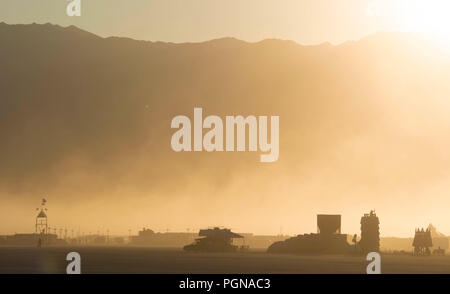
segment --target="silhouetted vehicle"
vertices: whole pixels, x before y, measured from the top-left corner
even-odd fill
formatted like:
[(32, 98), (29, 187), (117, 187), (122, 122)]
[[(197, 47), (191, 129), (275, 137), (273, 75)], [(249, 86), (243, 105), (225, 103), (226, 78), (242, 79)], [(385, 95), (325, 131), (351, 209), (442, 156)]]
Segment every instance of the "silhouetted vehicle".
[(243, 236), (232, 232), (228, 229), (221, 229), (217, 227), (212, 229), (200, 230), (199, 236), (204, 237), (196, 239), (194, 243), (183, 247), (184, 251), (205, 252), (234, 252), (238, 251), (238, 246), (232, 244), (232, 240), (235, 238), (243, 238)]

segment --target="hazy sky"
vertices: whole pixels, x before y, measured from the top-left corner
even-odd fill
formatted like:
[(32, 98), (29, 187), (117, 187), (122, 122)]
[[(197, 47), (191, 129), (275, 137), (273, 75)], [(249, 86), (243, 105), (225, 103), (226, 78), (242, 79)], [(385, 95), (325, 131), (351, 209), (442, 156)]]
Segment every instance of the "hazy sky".
[[(123, 95), (143, 108), (148, 98), (156, 97), (155, 101), (166, 101), (174, 92), (177, 98), (189, 97), (195, 99), (202, 93), (202, 103), (208, 103), (210, 96), (215, 95), (224, 99), (237, 99), (241, 97), (262, 97), (269, 101), (277, 101), (276, 105), (283, 109), (320, 109), (315, 103), (293, 106), (294, 102), (299, 103), (303, 101), (317, 101), (317, 97), (338, 101), (336, 98), (351, 97), (358, 107), (362, 107), (360, 98), (365, 98), (369, 101), (366, 110), (374, 111), (383, 106), (380, 116), (381, 123), (393, 122), (388, 129), (390, 133), (378, 126), (378, 120), (370, 120), (370, 133), (359, 124), (353, 122), (345, 112), (345, 103), (341, 112), (336, 111), (336, 107), (330, 107), (330, 114), (338, 113), (342, 115), (330, 120), (332, 124), (323, 126), (315, 121), (313, 125), (319, 125), (320, 129), (330, 130), (331, 134), (341, 134), (343, 129), (340, 124), (348, 123), (351, 135), (348, 140), (329, 136), (324, 137), (338, 140), (321, 142), (321, 133), (315, 130), (310, 132), (310, 136), (327, 148), (325, 153), (317, 152), (317, 162), (313, 156), (318, 148), (304, 145), (314, 151), (310, 154), (298, 152), (294, 144), (283, 144), (283, 153), (289, 148), (303, 156), (292, 161), (280, 159), (280, 163), (288, 166), (271, 170), (264, 170), (258, 174), (241, 176), (238, 172), (223, 183), (222, 166), (211, 170), (209, 162), (203, 166), (194, 165), (193, 179), (189, 178), (190, 183), (195, 189), (180, 195), (175, 208), (166, 198), (169, 193), (163, 189), (153, 192), (152, 197), (147, 197), (145, 193), (137, 189), (134, 180), (147, 184), (149, 176), (163, 174), (159, 169), (153, 169), (154, 166), (181, 171), (178, 165), (166, 165), (166, 158), (173, 158), (171, 153), (166, 157), (156, 157), (156, 162), (161, 159), (160, 165), (147, 163), (154, 159), (144, 144), (135, 144), (136, 148), (141, 148), (149, 161), (143, 160), (132, 152), (125, 154), (131, 154), (131, 159), (126, 157), (115, 165), (95, 165), (96, 160), (104, 160), (96, 152), (91, 166), (83, 161), (83, 157), (76, 152), (65, 158), (61, 165), (69, 171), (55, 168), (55, 174), (67, 176), (65, 180), (58, 183), (53, 177), (53, 170), (47, 171), (48, 166), (43, 154), (32, 158), (42, 159), (45, 177), (52, 180), (44, 183), (52, 186), (76, 183), (72, 186), (91, 188), (86, 182), (102, 188), (103, 179), (110, 186), (110, 177), (117, 186), (116, 190), (99, 193), (100, 197), (89, 199), (96, 191), (85, 192), (73, 188), (69, 184), (67, 189), (71, 190), (89, 200), (89, 204), (83, 203), (77, 198), (67, 196), (67, 191), (54, 188), (53, 193), (47, 193), (52, 211), (59, 211), (55, 222), (66, 224), (65, 219), (77, 224), (80, 212), (84, 213), (81, 221), (91, 224), (96, 222), (100, 214), (105, 223), (116, 221), (110, 229), (123, 233), (127, 232), (129, 221), (133, 226), (136, 234), (136, 226), (151, 224), (153, 229), (162, 230), (169, 228), (173, 230), (185, 230), (187, 226), (204, 227), (203, 219), (199, 212), (198, 203), (207, 203), (208, 209), (214, 217), (204, 222), (214, 220), (220, 224), (229, 223), (232, 228), (242, 231), (250, 231), (260, 233), (278, 233), (279, 227), (284, 225), (283, 231), (290, 234), (315, 231), (315, 213), (343, 213), (343, 231), (351, 233), (359, 231), (359, 219), (361, 214), (375, 207), (384, 224), (391, 224), (383, 227), (382, 236), (397, 235), (410, 236), (416, 223), (426, 225), (432, 221), (447, 234), (450, 230), (447, 213), (450, 170), (450, 160), (447, 155), (450, 144), (446, 135), (450, 122), (448, 115), (450, 104), (447, 98), (450, 90), (447, 82), (449, 63), (447, 57), (431, 62), (424, 57), (434, 56), (436, 51), (429, 54), (422, 54), (422, 47), (414, 43), (408, 43), (400, 49), (390, 52), (392, 59), (386, 59), (387, 54), (379, 50), (385, 39), (374, 38), (361, 43), (357, 50), (350, 46), (344, 54), (336, 48), (333, 54), (326, 54), (332, 46), (323, 46), (324, 51), (319, 50), (317, 57), (304, 59), (311, 63), (307, 72), (301, 66), (291, 67), (292, 62), (296, 61), (304, 67), (303, 55), (281, 54), (285, 63), (273, 62), (269, 57), (254, 62), (255, 72), (252, 67), (246, 67), (247, 73), (233, 71), (231, 87), (222, 83), (219, 75), (210, 87), (201, 79), (206, 77), (211, 80), (211, 73), (232, 73), (223, 70), (228, 68), (229, 61), (220, 57), (212, 59), (222, 71), (204, 70), (202, 66), (209, 63), (199, 64), (199, 73), (205, 75), (191, 79), (191, 72), (185, 76), (183, 71), (179, 71), (179, 88), (172, 89), (173, 78), (170, 74), (167, 81), (157, 82), (161, 76), (157, 70), (153, 81), (148, 76), (153, 69), (149, 67), (141, 67), (141, 60), (134, 56), (135, 51), (128, 51), (129, 54), (115, 55), (107, 60), (110, 66), (116, 60), (115, 68), (121, 73), (122, 66), (136, 66), (135, 70), (129, 72), (139, 72), (149, 81), (137, 78), (137, 87), (134, 80), (125, 80), (127, 87), (119, 87), (120, 91), (112, 91), (101, 97), (107, 100), (106, 105), (115, 110), (107, 98), (112, 95), (119, 101), (124, 101)], [(301, 44), (316, 44), (325, 42), (340, 43), (350, 40), (356, 40), (380, 30), (389, 31), (424, 31), (449, 36), (450, 22), (445, 14), (450, 6), (450, 1), (446, 0), (275, 0), (134, 0), (130, 1), (120, 0), (82, 0), (82, 17), (67, 17), (66, 12), (67, 0), (0, 0), (0, 20), (9, 24), (48, 23), (58, 24), (63, 26), (74, 25), (101, 36), (121, 36), (144, 40), (178, 42), (199, 42), (228, 36), (248, 41), (257, 41), (269, 38), (276, 38), (293, 40)], [(27, 231), (30, 223), (28, 218), (38, 204), (43, 193), (32, 187), (22, 200), (14, 194), (5, 196), (16, 201), (0, 204), (0, 232), (12, 233), (18, 231)], [(278, 82), (264, 80), (265, 76), (257, 74), (268, 70), (278, 69), (274, 73), (287, 72), (286, 76), (274, 74)], [(168, 112), (161, 112), (157, 122), (164, 127), (164, 132), (169, 132), (168, 123)], [(103, 111), (99, 112), (94, 108), (90, 108), (92, 112), (92, 116), (97, 123), (98, 112), (106, 117), (100, 117), (108, 122), (113, 112)], [(69, 69), (57, 66), (62, 63), (54, 61), (56, 77), (64, 76)], [(298, 124), (294, 134), (302, 139), (309, 133), (302, 129), (306, 124)], [(283, 52), (296, 52), (302, 49), (280, 42)], [(16, 220), (5, 229), (10, 212), (20, 207), (19, 212), (15, 214)], [(21, 189), (25, 190), (40, 180), (40, 175), (32, 174), (31, 180)], [(66, 140), (60, 149), (76, 149), (75, 141)], [(92, 78), (87, 78), (83, 81), (96, 81), (110, 72), (106, 69)], [(210, 195), (216, 193), (215, 189), (223, 190), (222, 197), (211, 203)], [(126, 108), (119, 118), (128, 118), (128, 111), (135, 116), (134, 105), (130, 104), (130, 110)], [(317, 87), (322, 78), (328, 75), (330, 87)], [(322, 118), (306, 112), (303, 116), (296, 113), (296, 118), (309, 119)], [(204, 175), (215, 173), (218, 177), (210, 180), (212, 184), (205, 185)], [(174, 186), (172, 181), (179, 180), (175, 177), (167, 177), (169, 189)], [(353, 125), (362, 127), (361, 134), (354, 135)], [(88, 89), (91, 95), (97, 95), (97, 82), (94, 87)], [(374, 52), (380, 54), (378, 59), (372, 63), (370, 57)], [(243, 199), (255, 205), (250, 210), (243, 204)], [(98, 151), (97, 140), (85, 140), (93, 143), (93, 151)], [(117, 61), (123, 56), (134, 61), (132, 63)], [(225, 105), (230, 108), (227, 114), (234, 113), (233, 102)], [(355, 78), (362, 79), (358, 87), (352, 87)], [(109, 48), (100, 52), (90, 52), (97, 57), (103, 55)], [(413, 51), (403, 64), (398, 62), (403, 57), (408, 57), (407, 51)], [(51, 120), (45, 122), (52, 127), (57, 128), (58, 124)], [(165, 152), (171, 152), (165, 143), (159, 147)], [(128, 173), (128, 158), (135, 173)], [(111, 80), (116, 81), (113, 75), (103, 83), (109, 86)], [(268, 220), (267, 207), (276, 221)], [(422, 60), (417, 57), (426, 59), (421, 63), (413, 64), (410, 60)], [(346, 72), (352, 57), (353, 71)], [(114, 129), (106, 128), (106, 134), (116, 134)], [(118, 121), (112, 121), (121, 127), (130, 125)], [(414, 223), (407, 223), (397, 219), (410, 219), (414, 219)], [(269, 90), (259, 92), (260, 85), (265, 85)], [(107, 148), (113, 158), (116, 149)], [(240, 228), (234, 225), (242, 223), (241, 218), (247, 221)], [(39, 54), (55, 49), (48, 46)], [(256, 187), (263, 192), (259, 194), (250, 189)], [(286, 104), (278, 103), (280, 97), (285, 98)], [(172, 56), (167, 62), (180, 62)], [(32, 149), (33, 145), (23, 143), (22, 146)], [(248, 44), (237, 42), (244, 50)], [(135, 139), (142, 139), (139, 135), (131, 132)], [(403, 80), (405, 76), (410, 77), (409, 84)], [(10, 143), (12, 153), (18, 149)], [(298, 77), (305, 78), (304, 84), (299, 82)], [(18, 132), (16, 138), (26, 140)], [(271, 181), (261, 181), (261, 176), (265, 179), (271, 177)], [(353, 183), (359, 181), (365, 185), (357, 186)], [(165, 99), (159, 99), (160, 92), (164, 94)], [(27, 160), (17, 155), (19, 162)], [(129, 194), (134, 195), (133, 201), (129, 201)], [(71, 165), (82, 168), (70, 170)], [(105, 170), (104, 175), (94, 167)], [(16, 91), (24, 88), (21, 82)], [(123, 176), (122, 181), (117, 181), (118, 175)], [(248, 99), (249, 106), (253, 104), (253, 99)], [(234, 200), (233, 207), (229, 205), (230, 199)], [(8, 55), (4, 54), (5, 59), (13, 60)], [(341, 70), (350, 76), (338, 74)], [(13, 115), (18, 121), (22, 121), (18, 115)], [(60, 56), (48, 55), (55, 60)], [(97, 138), (97, 133), (93, 132), (91, 137)], [(237, 55), (242, 58), (254, 55)], [(34, 121), (30, 120), (29, 125), (34, 127)], [(330, 63), (324, 62), (325, 58), (330, 58)], [(355, 105), (348, 102), (350, 110)], [(99, 128), (99, 134), (105, 133), (103, 129)], [(414, 97), (418, 102), (409, 103)], [(146, 112), (142, 121), (147, 122)], [(46, 75), (38, 75), (45, 81)], [(230, 162), (228, 157), (224, 160), (219, 162)], [(291, 164), (295, 169), (287, 171)], [(417, 129), (421, 129), (422, 133), (418, 136)], [(13, 169), (20, 165), (10, 164)], [(315, 202), (303, 201), (314, 198)], [(264, 53), (271, 57), (270, 50)], [(192, 109), (191, 105), (182, 112)], [(358, 118), (358, 112), (351, 112)], [(436, 120), (427, 121), (430, 116)], [(202, 188), (202, 194), (195, 190)], [(5, 92), (12, 87), (4, 87)], [(324, 180), (331, 185), (323, 185)], [(379, 209), (381, 201), (384, 209)], [(17, 63), (10, 66), (16, 69)], [(389, 36), (383, 36), (390, 42)], [(106, 150), (100, 149), (100, 155)], [(7, 178), (0, 179), (8, 183)], [(14, 36), (14, 41), (21, 37)], [(193, 88), (192, 83), (199, 83)], [(66, 99), (73, 99), (69, 94)], [(66, 119), (66, 112), (61, 119)], [(287, 138), (289, 133), (282, 133)], [(49, 157), (55, 153), (48, 152)], [(39, 60), (45, 63), (48, 59)], [(328, 198), (322, 195), (333, 195)], [(97, 230), (92, 227), (86, 230)], [(223, 56), (216, 52), (215, 56)], [(392, 66), (395, 62), (400, 66)], [(242, 91), (234, 94), (234, 90)], [(262, 218), (267, 222), (259, 222)], [(36, 200), (29, 202), (31, 197)], [(79, 91), (73, 91), (77, 96)], [(273, 106), (267, 102), (267, 107)], [(324, 115), (330, 115), (325, 110)], [(39, 39), (46, 45), (45, 40)], [(325, 106), (331, 105), (326, 101)], [(298, 130), (303, 131), (300, 136)], [(230, 223), (230, 216), (234, 223)], [(73, 65), (74, 70), (79, 68)], [(53, 105), (51, 100), (48, 105)], [(102, 141), (106, 144), (110, 141)], [(26, 171), (32, 173), (31, 169)]]
[(379, 30), (396, 30), (400, 28), (398, 10), (404, 10), (404, 0), (245, 0), (134, 0), (130, 1), (116, 0), (82, 0), (82, 15), (78, 17), (70, 17), (66, 15), (67, 0), (1, 0), (0, 5), (0, 20), (9, 23), (52, 23), (66, 26), (71, 24), (102, 36), (124, 36), (143, 40), (181, 42), (198, 42), (228, 36), (249, 41), (257, 41), (268, 38), (277, 38), (293, 40), (302, 44), (314, 44), (326, 42), (339, 43), (348, 40), (358, 39)]

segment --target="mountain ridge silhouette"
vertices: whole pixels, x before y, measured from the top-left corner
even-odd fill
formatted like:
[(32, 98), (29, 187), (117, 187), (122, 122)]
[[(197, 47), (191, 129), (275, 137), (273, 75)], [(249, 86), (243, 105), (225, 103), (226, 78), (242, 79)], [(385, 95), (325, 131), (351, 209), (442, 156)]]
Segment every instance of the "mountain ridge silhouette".
[[(449, 55), (407, 33), (382, 33), (338, 45), (303, 46), (291, 41), (269, 40), (250, 43), (231, 38), (225, 38), (199, 43), (172, 43), (141, 41), (115, 37), (103, 38), (74, 27), (65, 28), (53, 25), (9, 25), (2, 23), (0, 27), (0, 142), (0, 198), (12, 195), (23, 200), (42, 193), (67, 202), (88, 201), (93, 198), (104, 199), (113, 195), (128, 201), (148, 196), (156, 202), (189, 199), (189, 203), (202, 206), (208, 200), (211, 215), (224, 213), (222, 207), (247, 215), (245, 208), (256, 204), (253, 219), (268, 205), (281, 215), (285, 214), (283, 202), (294, 210), (296, 196), (304, 203), (322, 202), (339, 205), (344, 194), (349, 204), (359, 201), (363, 190), (367, 202), (379, 210), (397, 195), (396, 201), (411, 202), (424, 196), (431, 187), (445, 187), (450, 165), (446, 152), (450, 147), (447, 131), (450, 126), (447, 79), (450, 75)], [(260, 165), (257, 153), (242, 152), (228, 153), (175, 153), (170, 149), (171, 119), (177, 115), (192, 116), (193, 107), (202, 107), (205, 115), (280, 115), (280, 158), (275, 164)]]
[(167, 44), (174, 45), (201, 44), (210, 43), (233, 42), (251, 44), (261, 44), (275, 42), (279, 42), (288, 44), (290, 43), (298, 46), (305, 47), (330, 46), (339, 46), (348, 43), (353, 43), (377, 38), (381, 39), (405, 37), (410, 37), (419, 38), (421, 34), (412, 32), (377, 31), (358, 40), (351, 40), (336, 44), (332, 44), (326, 41), (318, 44), (308, 45), (304, 45), (288, 39), (268, 38), (257, 41), (251, 42), (235, 38), (236, 37), (227, 36), (216, 38), (209, 40), (197, 42), (177, 42), (155, 41), (135, 39), (127, 37), (112, 36), (102, 37), (96, 34), (80, 28), (74, 25), (70, 25), (65, 27), (57, 24), (48, 23), (42, 24), (35, 23), (27, 24), (9, 24), (5, 22), (0, 22), (0, 28), (6, 28), (9, 30), (29, 30), (38, 29), (42, 30), (46, 29), (48, 33), (50, 29), (54, 32), (71, 32), (75, 34), (89, 36), (104, 39), (115, 39), (124, 40), (126, 39), (138, 42)]

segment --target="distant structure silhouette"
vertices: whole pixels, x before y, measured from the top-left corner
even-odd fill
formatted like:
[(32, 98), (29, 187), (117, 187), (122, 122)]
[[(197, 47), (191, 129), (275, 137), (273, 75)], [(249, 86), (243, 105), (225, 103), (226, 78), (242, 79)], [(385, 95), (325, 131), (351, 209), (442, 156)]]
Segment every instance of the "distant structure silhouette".
[(430, 232), (432, 240), (433, 248), (433, 254), (436, 255), (445, 255), (446, 250), (450, 249), (449, 248), (449, 240), (447, 236), (441, 233), (431, 224), (429, 224), (428, 229)]
[(52, 235), (50, 226), (48, 225), (47, 210), (46, 206), (47, 200), (42, 198), (41, 207), (35, 210), (39, 211), (35, 219), (35, 233), (17, 233), (13, 235), (8, 235), (0, 239), (0, 245), (15, 246), (35, 246), (40, 247), (48, 245), (64, 245), (68, 243), (64, 240), (58, 238), (56, 231)]
[(341, 215), (317, 215), (317, 233), (319, 234), (328, 235), (337, 234), (341, 234)]
[(341, 234), (341, 215), (317, 215), (317, 234), (305, 234), (290, 238), (284, 241), (275, 242), (268, 248), (268, 252), (275, 253), (343, 253), (350, 252), (353, 247), (347, 243), (347, 234)]
[(361, 239), (359, 243), (361, 251), (364, 253), (374, 252), (378, 252), (380, 247), (379, 219), (376, 215), (375, 211), (371, 210), (369, 214), (365, 214), (361, 219)]
[(142, 230), (138, 231), (138, 235), (130, 236), (128, 238), (130, 245), (142, 246), (163, 247), (178, 247), (180, 248), (187, 244), (194, 242), (197, 235), (196, 233), (176, 232), (156, 232), (152, 230), (147, 228), (143, 228)]
[(37, 243), (37, 247), (41, 248), (44, 242), (45, 244), (45, 242), (49, 233), (48, 220), (47, 215), (45, 211), (47, 211), (47, 208), (45, 207), (47, 200), (43, 197), (41, 204), (41, 208), (36, 208), (39, 212), (36, 218), (35, 223), (35, 233), (39, 235)]
[(47, 202), (45, 198), (43, 198), (41, 204), (41, 208), (39, 208), (35, 209), (39, 211), (39, 212), (36, 218), (35, 227), (35, 232), (39, 234), (47, 234), (48, 232), (48, 221), (46, 213), (47, 209), (45, 206), (46, 202)]
[(415, 234), (413, 242), (414, 251), (414, 255), (419, 256), (427, 256), (431, 254), (430, 247), (432, 247), (433, 246), (431, 234), (431, 230), (427, 228), (426, 230), (417, 228), (415, 231)]

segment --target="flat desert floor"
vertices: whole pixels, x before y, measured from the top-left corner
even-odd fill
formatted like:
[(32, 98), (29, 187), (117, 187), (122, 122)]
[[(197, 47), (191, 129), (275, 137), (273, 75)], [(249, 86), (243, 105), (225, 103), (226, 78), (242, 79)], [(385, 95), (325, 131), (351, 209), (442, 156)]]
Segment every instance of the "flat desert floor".
[[(262, 251), (258, 251), (243, 253), (188, 253), (178, 249), (131, 247), (53, 247), (43, 248), (17, 247), (0, 247), (0, 274), (55, 273), (64, 273), (67, 265), (66, 254), (73, 251), (80, 253), (81, 257), (81, 271), (88, 274), (121, 273), (158, 273), (195, 274), (199, 273), (262, 274), (278, 274), (282, 273), (297, 274), (328, 274), (332, 273), (341, 274), (347, 273), (356, 274), (364, 274), (368, 263), (363, 256), (337, 255), (289, 255), (269, 254)], [(418, 257), (403, 255), (382, 255), (381, 265), (382, 273), (396, 274), (405, 273), (450, 273), (450, 256), (438, 257), (439, 256)]]

